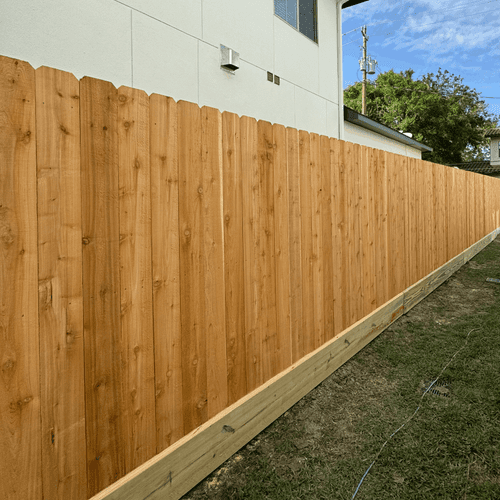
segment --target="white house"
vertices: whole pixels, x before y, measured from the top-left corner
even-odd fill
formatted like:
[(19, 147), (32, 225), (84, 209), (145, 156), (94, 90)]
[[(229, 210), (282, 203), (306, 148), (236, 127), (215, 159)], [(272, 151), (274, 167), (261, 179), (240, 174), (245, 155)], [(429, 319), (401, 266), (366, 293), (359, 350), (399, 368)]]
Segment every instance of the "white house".
[[(110, 81), (117, 87), (124, 85), (204, 105), (288, 126), (418, 157), (419, 149), (412, 150), (399, 140), (368, 131), (364, 136), (349, 129), (349, 138), (344, 135), (341, 10), (368, 0), (174, 0), (0, 0), (2, 4), (0, 20), (0, 54), (27, 61), (35, 68), (44, 65), (71, 72), (78, 78), (89, 76)], [(232, 49), (232, 58), (228, 67), (222, 66), (227, 49)]]

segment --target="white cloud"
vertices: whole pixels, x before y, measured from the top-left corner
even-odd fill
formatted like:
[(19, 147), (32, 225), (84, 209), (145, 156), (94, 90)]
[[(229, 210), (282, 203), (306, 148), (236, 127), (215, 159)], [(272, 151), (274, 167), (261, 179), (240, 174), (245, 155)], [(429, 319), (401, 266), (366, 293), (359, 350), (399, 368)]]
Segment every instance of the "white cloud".
[[(497, 46), (500, 42), (500, 7), (497, 0), (482, 1), (450, 0), (419, 0), (392, 2), (384, 0), (371, 0), (348, 9), (344, 18), (359, 21), (368, 25), (368, 32), (379, 36), (373, 38), (373, 42), (377, 43), (381, 36), (385, 38), (381, 46), (391, 46), (396, 49), (423, 50), (434, 56), (463, 49), (488, 48)], [(389, 31), (394, 32), (390, 35), (384, 35)]]

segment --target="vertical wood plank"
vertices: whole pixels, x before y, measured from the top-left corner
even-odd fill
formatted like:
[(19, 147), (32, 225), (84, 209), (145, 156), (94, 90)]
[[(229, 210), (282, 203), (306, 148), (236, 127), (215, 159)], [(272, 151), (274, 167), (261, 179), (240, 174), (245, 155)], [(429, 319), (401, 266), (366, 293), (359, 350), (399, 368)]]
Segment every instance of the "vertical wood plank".
[(203, 190), (202, 202), (203, 210), (203, 244), (205, 284), (204, 294), (205, 306), (205, 328), (207, 356), (207, 376), (208, 418), (213, 417), (227, 406), (227, 371), (225, 305), (224, 264), (223, 220), (222, 151), (222, 115), (217, 109), (204, 106), (201, 111)]
[(418, 234), (419, 214), (418, 210), (419, 206), (418, 198), (419, 192), (419, 181), (417, 164), (417, 160), (413, 158), (409, 159), (410, 165), (410, 174), (408, 182), (409, 190), (409, 235), (410, 257), (410, 284), (416, 283), (419, 279), (419, 249)]
[(302, 261), (301, 248), (302, 222), (300, 189), (301, 177), (299, 159), (299, 133), (296, 129), (290, 128), (286, 128), (287, 142), (288, 187), (289, 197), (289, 212), (288, 225), (289, 229), (290, 281), (290, 319), (292, 354), (292, 362), (298, 361), (304, 354), (304, 341), (302, 303)]
[(313, 217), (312, 210), (312, 199), (310, 145), (310, 135), (305, 131), (299, 130), (299, 157), (300, 179), (300, 190), (301, 212), (302, 216), (301, 225), (302, 235), (301, 233), (302, 281), (302, 314), (303, 320), (302, 327), (304, 339), (304, 355), (313, 351), (315, 347), (314, 312), (314, 287), (313, 264), (313, 248), (312, 233), (313, 229), (312, 222)]
[(424, 277), (435, 269), (433, 260), (434, 258), (433, 252), (434, 244), (433, 240), (434, 236), (433, 229), (434, 225), (433, 216), (434, 218), (433, 195), (432, 196), (433, 181), (432, 170), (434, 166), (432, 163), (426, 162), (422, 162), (423, 166), (424, 188), (424, 196), (425, 200), (424, 209), (424, 221), (425, 249), (425, 253), (424, 260), (425, 264)]
[(259, 209), (260, 189), (260, 182), (259, 161), (256, 153), (258, 146), (258, 133), (256, 120), (248, 117), (242, 117), (240, 121), (243, 194), (243, 234), (244, 256), (244, 274), (246, 355), (247, 365), (246, 369), (247, 375), (247, 391), (250, 392), (257, 387), (262, 384), (262, 347), (260, 325), (259, 278), (260, 273), (259, 256), (261, 250), (260, 233), (260, 213)]
[(340, 235), (342, 246), (341, 277), (342, 313), (342, 324), (344, 330), (351, 324), (350, 319), (352, 306), (350, 298), (351, 297), (350, 274), (351, 269), (350, 256), (350, 217), (348, 183), (348, 179), (351, 174), (352, 153), (351, 149), (352, 143), (340, 141), (339, 158), (339, 176), (338, 183), (340, 196), (336, 202), (339, 206), (338, 217), (339, 215)]
[(312, 232), (311, 236), (312, 246), (311, 262), (313, 285), (312, 289), (314, 306), (314, 349), (318, 348), (324, 343), (325, 335), (324, 301), (323, 278), (323, 238), (322, 229), (323, 207), (322, 174), (320, 144), (320, 135), (312, 133), (310, 135), (310, 155), (311, 211)]
[(391, 298), (404, 290), (406, 281), (405, 276), (405, 266), (404, 262), (405, 252), (404, 201), (404, 172), (406, 169), (407, 158), (403, 159), (403, 157), (389, 153), (387, 157), (388, 208), (388, 222), (387, 226), (389, 247), (388, 258), (389, 279), (388, 280), (388, 297)]
[(409, 187), (410, 175), (411, 159), (406, 157), (404, 164), (404, 184), (403, 188), (404, 196), (404, 228), (405, 250), (404, 258), (405, 262), (405, 289), (411, 285), (411, 274), (410, 251), (410, 200), (409, 202), (410, 194), (410, 185)]
[(274, 152), (273, 129), (271, 123), (264, 121), (258, 121), (258, 148), (257, 153), (259, 164), (259, 193), (258, 208), (260, 212), (258, 239), (260, 243), (259, 252), (259, 262), (260, 274), (258, 278), (260, 311), (260, 328), (262, 343), (262, 374), (264, 383), (278, 373), (281, 346), (277, 335), (276, 310), (275, 243), (274, 198)]
[(92, 496), (118, 479), (125, 474), (125, 451), (123, 422), (121, 416), (122, 349), (120, 331), (120, 292), (119, 223), (117, 91), (111, 83), (86, 77), (80, 81), (81, 153), (83, 273), (86, 418), (88, 497)]
[(375, 241), (376, 246), (375, 261), (377, 281), (376, 285), (377, 307), (385, 303), (389, 298), (388, 291), (388, 281), (387, 240), (388, 236), (387, 232), (388, 206), (387, 181), (386, 156), (386, 152), (378, 149), (375, 155), (375, 171), (374, 175), (375, 191), (375, 204), (374, 202), (376, 230)]
[(341, 175), (341, 165), (343, 169), (341, 154), (341, 148), (342, 142), (336, 139), (330, 138), (330, 153), (332, 188), (332, 218), (333, 226), (332, 230), (333, 248), (334, 315), (334, 329), (335, 335), (344, 330), (344, 309), (343, 296), (345, 292), (343, 290), (344, 285), (343, 276), (343, 234), (345, 231), (345, 224), (344, 220), (345, 210), (345, 196), (343, 187), (344, 179), (343, 172)]
[(72, 499), (87, 499), (84, 373), (81, 219), (80, 151), (79, 82), (72, 74), (41, 66), (36, 72), (37, 102), (36, 106), (37, 122), (38, 246), (40, 357), (43, 495), (47, 498)]
[(485, 230), (485, 215), (484, 192), (484, 176), (477, 173), (476, 178), (476, 201), (477, 203), (476, 208), (478, 216), (476, 231), (477, 229), (476, 240), (477, 241), (486, 235)]
[(150, 145), (149, 131), (150, 121), (148, 95), (143, 91), (121, 86), (118, 90), (118, 113), (120, 236), (120, 286), (122, 354), (121, 404), (125, 449), (125, 472), (130, 472), (156, 454), (154, 362), (153, 339), (151, 247)]
[(475, 237), (476, 233), (476, 205), (475, 198), (476, 194), (475, 185), (475, 178), (476, 174), (469, 172), (468, 189), (469, 187), (469, 203), (468, 207), (469, 225), (469, 247), (476, 241)]
[(240, 121), (238, 115), (231, 113), (223, 112), (223, 188), (224, 210), (224, 250), (226, 331), (228, 382), (228, 404), (234, 403), (247, 393), (246, 376), (245, 325), (244, 255), (243, 250), (243, 217), (242, 166), (240, 140)]
[(202, 164), (201, 123), (201, 109), (195, 104), (180, 100), (177, 104), (178, 118), (179, 191), (180, 268), (181, 316), (181, 338), (184, 435), (208, 420), (207, 397), (207, 358), (205, 306), (204, 241), (204, 182)]
[(177, 133), (177, 104), (172, 98), (154, 94), (150, 98), (150, 154), (151, 176), (153, 296), (156, 398), (156, 426), (157, 454), (184, 436), (182, 393), (182, 368), (180, 311), (179, 228), (179, 175)]
[(333, 217), (332, 174), (330, 144), (330, 139), (325, 136), (320, 136), (321, 162), (321, 178), (322, 200), (322, 247), (323, 257), (322, 261), (323, 269), (324, 333), (324, 342), (328, 341), (335, 335), (334, 316), (334, 306), (335, 302), (334, 291), (333, 266), (334, 252), (333, 229)]
[(424, 182), (425, 184), (423, 165), (421, 161), (416, 160), (416, 198), (415, 202), (416, 208), (416, 219), (415, 223), (416, 227), (416, 240), (418, 252), (417, 257), (417, 273), (416, 280), (419, 280), (425, 276), (425, 218), (425, 205), (426, 201), (424, 191)]
[(292, 364), (292, 346), (290, 326), (290, 264), (288, 218), (289, 211), (288, 190), (287, 143), (287, 133), (284, 126), (275, 124), (273, 128), (274, 146), (274, 190), (275, 254), (275, 269), (274, 273), (276, 285), (277, 333), (280, 352), (278, 372), (280, 372)]
[(373, 152), (372, 148), (361, 146), (360, 178), (361, 184), (361, 220), (362, 242), (362, 260), (363, 264), (362, 275), (362, 286), (364, 290), (363, 313), (364, 317), (376, 308), (375, 269), (374, 221), (373, 198), (373, 171), (371, 162)]
[(458, 252), (460, 253), (466, 249), (467, 247), (465, 243), (465, 223), (466, 213), (464, 208), (465, 204), (465, 198), (464, 194), (465, 190), (465, 176), (463, 175), (464, 171), (460, 170), (456, 170), (457, 192), (457, 198), (458, 204), (457, 208), (458, 228)]
[(350, 264), (349, 269), (350, 297), (349, 295), (350, 307), (350, 313), (349, 324), (352, 325), (363, 316), (363, 311), (364, 291), (361, 285), (362, 267), (362, 240), (363, 236), (361, 230), (360, 209), (362, 200), (360, 182), (360, 169), (361, 147), (359, 144), (353, 144), (349, 164), (350, 168), (348, 178), (348, 199), (349, 221), (349, 260)]
[(456, 243), (457, 239), (456, 226), (456, 219), (455, 178), (455, 169), (449, 167), (446, 172), (447, 180), (447, 215), (448, 247), (447, 260), (449, 260), (455, 256)]
[(0, 56), (0, 362), (2, 373), (0, 380), (0, 469), (3, 473), (0, 483), (0, 498), (28, 498), (36, 500), (42, 498), (41, 467), (40, 389), (39, 356), (37, 249), (36, 162), (35, 83), (35, 72), (28, 63)]

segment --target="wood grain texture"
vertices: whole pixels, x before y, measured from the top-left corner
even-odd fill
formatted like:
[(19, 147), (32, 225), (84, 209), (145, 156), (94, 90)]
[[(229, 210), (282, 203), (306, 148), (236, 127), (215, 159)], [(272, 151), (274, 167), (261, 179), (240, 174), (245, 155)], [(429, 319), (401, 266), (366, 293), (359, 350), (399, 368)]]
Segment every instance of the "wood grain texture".
[(408, 242), (407, 251), (407, 259), (409, 263), (408, 269), (409, 273), (409, 283), (415, 283), (419, 280), (418, 275), (418, 240), (417, 227), (418, 221), (417, 194), (418, 196), (417, 185), (418, 179), (416, 169), (416, 160), (412, 158), (408, 158), (409, 167), (407, 183), (408, 187), (408, 229), (407, 238)]
[(121, 86), (118, 90), (118, 130), (120, 237), (120, 319), (122, 354), (121, 406), (125, 448), (125, 471), (129, 472), (156, 454), (155, 395), (154, 371), (151, 249), (150, 136), (149, 97), (144, 91)]
[(341, 141), (330, 138), (330, 158), (332, 195), (332, 228), (333, 260), (333, 266), (332, 270), (334, 287), (333, 291), (334, 305), (334, 331), (335, 335), (344, 330), (344, 324), (343, 313), (344, 309), (342, 299), (344, 286), (342, 273), (343, 251), (343, 239), (342, 234), (345, 229), (344, 219), (345, 205), (344, 193), (342, 187), (344, 176), (341, 172), (341, 162), (340, 151)]
[(363, 311), (364, 291), (361, 280), (362, 274), (362, 242), (361, 219), (361, 204), (362, 200), (361, 191), (360, 167), (361, 155), (361, 146), (358, 144), (354, 144), (347, 148), (348, 154), (347, 161), (350, 167), (347, 180), (348, 191), (349, 233), (348, 239), (349, 247), (349, 294), (350, 310), (349, 325), (353, 324), (363, 316)]
[(374, 210), (375, 237), (374, 241), (376, 246), (375, 257), (376, 293), (377, 300), (376, 305), (378, 307), (387, 301), (389, 296), (388, 285), (388, 260), (387, 247), (388, 231), (387, 227), (388, 223), (388, 203), (387, 180), (386, 153), (377, 149), (374, 158), (374, 191), (375, 195)]
[(205, 305), (204, 204), (204, 175), (202, 163), (201, 110), (196, 104), (179, 100), (177, 104), (178, 118), (179, 191), (180, 272), (181, 312), (181, 338), (184, 435), (208, 420), (207, 355), (207, 337), (205, 313)]
[(456, 170), (453, 168), (448, 168), (446, 172), (447, 178), (447, 209), (448, 217), (447, 221), (448, 241), (448, 245), (447, 260), (449, 260), (456, 256), (459, 242), (458, 237), (458, 228), (459, 222), (457, 216), (458, 203), (456, 181)]
[(85, 436), (84, 350), (83, 339), (82, 249), (80, 163), (80, 151), (79, 82), (72, 74), (41, 66), (36, 72), (37, 115), (38, 255), (41, 401), (43, 494), (46, 498), (79, 500), (87, 498), (86, 447)]
[(277, 374), (280, 364), (280, 349), (279, 338), (277, 334), (275, 258), (275, 232), (274, 209), (274, 169), (275, 163), (274, 152), (275, 148), (273, 136), (273, 127), (269, 122), (259, 121), (257, 125), (258, 136), (257, 149), (257, 155), (259, 171), (258, 181), (259, 189), (259, 198), (255, 200), (254, 210), (259, 210), (258, 227), (258, 260), (257, 265), (260, 270), (259, 276), (256, 276), (257, 294), (256, 300), (259, 305), (259, 326), (262, 345), (262, 378), (264, 382)]
[(321, 165), (320, 136), (316, 134), (310, 134), (310, 159), (309, 166), (311, 193), (311, 237), (312, 249), (311, 260), (312, 282), (313, 283), (312, 290), (314, 307), (313, 320), (313, 345), (315, 349), (322, 345), (325, 340), (325, 324), (324, 307), (325, 303), (324, 290), (324, 272), (323, 274), (325, 254), (323, 250), (323, 210), (322, 169)]
[(81, 161), (83, 272), (86, 419), (88, 496), (92, 496), (125, 474), (125, 451), (123, 422), (121, 416), (121, 388), (123, 357), (123, 349), (120, 332), (119, 198), (118, 179), (118, 101), (116, 88), (111, 83), (86, 77), (80, 81)]
[(304, 354), (304, 345), (302, 303), (302, 236), (301, 189), (301, 178), (299, 158), (299, 133), (296, 129), (286, 128), (287, 140), (288, 191), (289, 211), (288, 223), (289, 233), (289, 251), (290, 265), (289, 269), (290, 283), (290, 320), (292, 355), (292, 362), (297, 362)]
[(247, 117), (242, 117), (240, 123), (243, 190), (243, 229), (244, 263), (245, 324), (245, 335), (247, 386), (247, 391), (253, 390), (263, 383), (262, 372), (262, 340), (260, 326), (259, 279), (260, 273), (259, 259), (260, 245), (260, 212), (259, 208), (260, 190), (260, 171), (257, 153), (258, 144), (257, 121)]
[(350, 325), (350, 312), (351, 308), (350, 293), (350, 245), (349, 241), (350, 229), (349, 223), (350, 219), (348, 184), (348, 178), (350, 174), (350, 164), (351, 152), (350, 148), (352, 144), (341, 141), (339, 151), (338, 179), (337, 180), (338, 195), (335, 201), (337, 220), (337, 225), (340, 231), (339, 235), (342, 247), (341, 254), (342, 259), (339, 264), (341, 270), (340, 274), (342, 314), (342, 330), (346, 328)]
[(335, 249), (333, 238), (333, 210), (332, 177), (330, 139), (325, 136), (320, 136), (321, 168), (322, 211), (322, 252), (323, 256), (322, 260), (323, 272), (323, 296), (324, 340), (325, 342), (333, 338), (335, 334), (334, 315), (334, 307), (335, 303), (333, 270)]
[(365, 316), (377, 308), (376, 303), (377, 301), (375, 285), (375, 247), (374, 243), (375, 237), (373, 219), (374, 214), (373, 201), (373, 172), (371, 163), (373, 150), (362, 145), (361, 150), (360, 172), (361, 194), (361, 218), (362, 252), (363, 261), (362, 278), (362, 285), (364, 290), (363, 299), (363, 316)]
[(239, 401), (164, 452), (120, 481), (91, 500), (134, 500), (138, 498), (147, 498), (153, 500), (179, 498), (315, 387), (366, 345), (403, 314), (404, 295), (401, 294), (346, 330), (281, 373)]
[(277, 335), (279, 348), (279, 364), (277, 368), (277, 374), (292, 364), (292, 343), (290, 325), (290, 263), (289, 240), (289, 205), (287, 151), (287, 132), (284, 126), (274, 124), (273, 129), (274, 167), (274, 186), (275, 260), (274, 274), (276, 286)]
[(433, 174), (434, 214), (434, 253), (435, 257), (434, 262), (434, 268), (438, 268), (444, 264), (447, 259), (447, 255), (446, 251), (447, 245), (446, 216), (446, 198), (445, 194), (446, 184), (446, 176), (445, 171), (446, 167), (442, 165), (434, 165), (432, 170)]
[(226, 344), (228, 391), (228, 404), (231, 404), (243, 397), (247, 392), (246, 377), (245, 326), (245, 290), (242, 285), (244, 279), (243, 226), (243, 181), (240, 139), (240, 121), (238, 115), (226, 112), (222, 114), (223, 120), (222, 140), (223, 154), (224, 239), (225, 300), (226, 328)]
[(201, 135), (203, 183), (202, 189), (203, 251), (205, 330), (207, 354), (207, 384), (208, 418), (212, 417), (224, 409), (227, 405), (227, 374), (224, 263), (223, 214), (223, 191), (222, 130), (222, 115), (217, 109), (204, 106), (201, 110)]
[(313, 231), (312, 195), (311, 174), (311, 166), (310, 151), (311, 147), (309, 134), (301, 130), (299, 133), (299, 158), (300, 182), (301, 221), (302, 295), (302, 323), (304, 355), (313, 351), (315, 347), (315, 320), (313, 258), (313, 243), (312, 239)]
[(42, 497), (41, 465), (40, 388), (39, 357), (37, 246), (36, 126), (35, 119), (35, 72), (28, 63), (0, 56), (0, 365), (1, 369), (0, 390), (0, 497), (8, 499), (29, 498), (38, 499)]
[(182, 394), (182, 367), (181, 344), (179, 246), (179, 182), (177, 108), (176, 102), (171, 98), (153, 94), (150, 98), (150, 143), (152, 230), (152, 269), (153, 291), (154, 333), (156, 416), (156, 452), (160, 452), (181, 438), (184, 434)]

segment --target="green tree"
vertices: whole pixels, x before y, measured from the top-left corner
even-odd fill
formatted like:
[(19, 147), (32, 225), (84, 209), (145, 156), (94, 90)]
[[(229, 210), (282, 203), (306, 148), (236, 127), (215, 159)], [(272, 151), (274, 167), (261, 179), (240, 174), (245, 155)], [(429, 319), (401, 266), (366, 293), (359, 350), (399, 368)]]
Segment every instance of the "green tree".
[[(367, 83), (367, 116), (395, 130), (412, 133), (414, 139), (433, 148), (433, 152), (423, 152), (422, 158), (432, 162), (446, 164), (474, 160), (489, 159), (488, 139), (484, 137), (485, 130), (496, 126), (500, 117), (487, 112), (485, 104), (478, 92), (463, 84), (463, 78), (449, 73), (446, 69), (443, 73), (440, 68), (436, 76), (431, 73), (414, 80), (412, 69), (396, 73), (392, 70), (378, 75), (376, 79)], [(344, 104), (361, 113), (362, 85), (360, 81), (344, 90)]]

